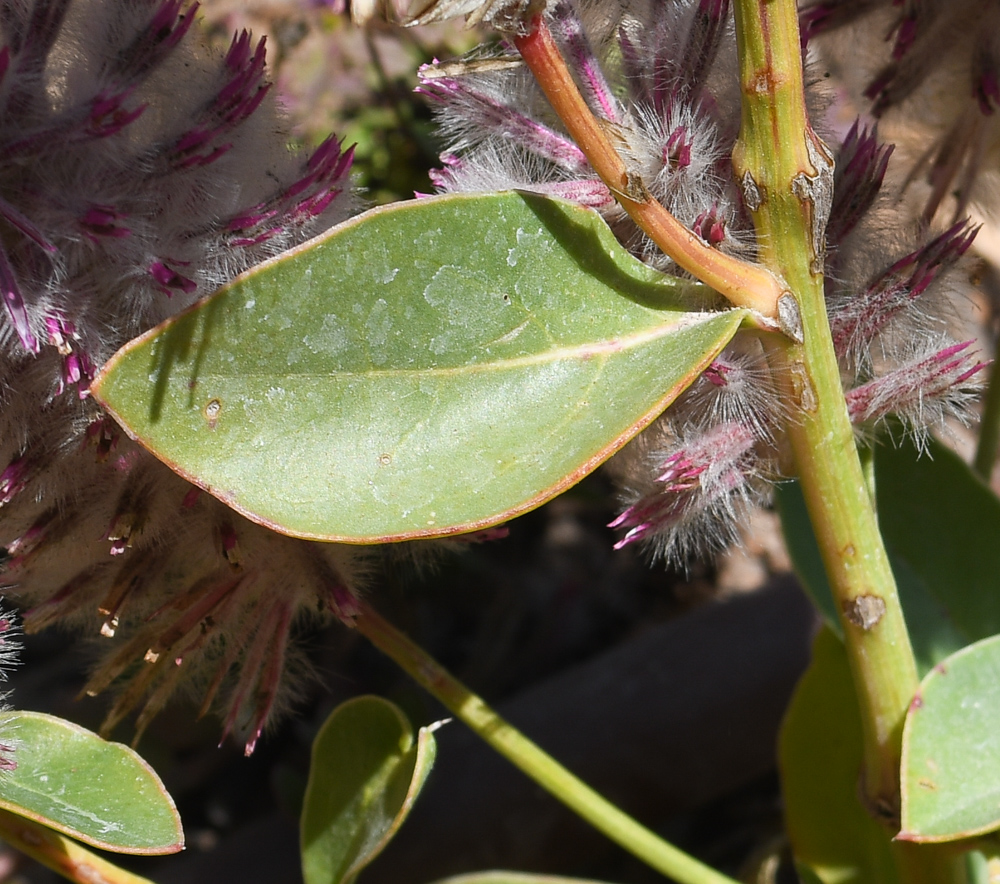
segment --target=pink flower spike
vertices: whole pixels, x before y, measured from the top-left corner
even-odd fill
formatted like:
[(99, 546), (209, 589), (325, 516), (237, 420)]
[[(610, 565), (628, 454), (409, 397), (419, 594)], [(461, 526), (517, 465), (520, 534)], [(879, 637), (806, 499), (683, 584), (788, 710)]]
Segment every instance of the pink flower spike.
[(694, 223), (693, 230), (699, 237), (711, 246), (717, 247), (726, 239), (725, 225), (727, 220), (720, 213), (717, 205), (713, 205), (710, 209), (699, 214)]
[(589, 104), (597, 110), (599, 115), (610, 122), (620, 122), (622, 118), (618, 103), (587, 37), (581, 21), (572, 5), (566, 0), (561, 0), (555, 6), (552, 12), (552, 30), (555, 37), (566, 45), (569, 58), (579, 75), (583, 93)]
[(1000, 56), (992, 33), (986, 33), (979, 39), (973, 52), (972, 67), (973, 92), (982, 115), (991, 116), (1000, 105)]
[(472, 79), (439, 75), (437, 71), (426, 68), (420, 74), (421, 82), (416, 91), (446, 105), (448, 113), (461, 117), (465, 129), (470, 129), (474, 125), (488, 132), (493, 132), (573, 173), (589, 169), (589, 165), (583, 153), (573, 141), (486, 93), (467, 81)]
[(146, 109), (146, 105), (141, 105), (131, 110), (124, 108), (124, 103), (134, 90), (129, 88), (117, 93), (102, 92), (92, 99), (89, 117), (85, 132), (88, 137), (103, 138), (116, 134), (140, 117)]
[(254, 698), (255, 703), (250, 735), (245, 745), (244, 754), (248, 758), (253, 752), (271, 713), (279, 688), (287, 647), (292, 610), (289, 605), (278, 605), (277, 623), (268, 647), (268, 653), (260, 672), (257, 689)]
[(25, 454), (10, 462), (0, 475), (0, 507), (10, 502), (26, 487), (34, 472), (33, 464)]
[(833, 338), (838, 356), (862, 351), (889, 322), (895, 316), (926, 291), (938, 276), (956, 263), (972, 244), (978, 229), (970, 226), (967, 221), (960, 221), (919, 249), (898, 260), (871, 283), (865, 292), (858, 295), (834, 313), (830, 319)]
[(45, 326), (51, 343), (61, 355), (65, 356), (72, 352), (72, 346), (70, 341), (78, 339), (75, 325), (60, 315), (50, 315), (45, 317)]
[(897, 61), (901, 59), (912, 46), (916, 39), (918, 32), (918, 20), (916, 12), (911, 9), (899, 21), (896, 31), (896, 40), (893, 47), (892, 56), (893, 60)]
[(347, 587), (339, 583), (333, 583), (328, 588), (328, 605), (341, 622), (348, 626), (353, 628), (355, 619), (361, 614), (361, 609), (353, 592)]
[(727, 376), (733, 368), (718, 360), (710, 364), (708, 368), (702, 373), (702, 377), (709, 381), (715, 387), (723, 387), (727, 386), (729, 382)]
[(38, 340), (31, 331), (26, 306), (5, 249), (0, 243), (0, 290), (8, 317), (23, 347), (31, 353), (39, 353), (41, 348)]
[(93, 242), (97, 242), (100, 237), (123, 238), (131, 235), (131, 230), (120, 223), (129, 216), (109, 205), (92, 205), (80, 219), (79, 223), (85, 235)]
[(51, 254), (58, 253), (57, 247), (50, 242), (36, 225), (25, 215), (0, 196), (0, 217), (4, 218), (45, 251)]
[(729, 16), (730, 0), (700, 0), (697, 10), (691, 24), (681, 62), (679, 67), (683, 77), (683, 86), (686, 96), (691, 100), (697, 100), (708, 72), (716, 58)]
[(876, 129), (860, 128), (860, 122), (856, 120), (842, 144), (835, 171), (834, 199), (826, 232), (828, 243), (840, 244), (871, 207), (881, 188), (894, 146), (879, 144)]
[(150, 274), (168, 296), (179, 290), (186, 294), (190, 294), (197, 289), (197, 283), (185, 277), (162, 262), (157, 261), (150, 265), (149, 270)]
[(582, 179), (553, 182), (537, 185), (533, 188), (537, 192), (573, 201), (581, 205), (596, 209), (607, 208), (614, 204), (615, 200), (607, 186), (600, 179)]
[(925, 436), (929, 425), (939, 423), (950, 415), (966, 421), (971, 402), (981, 385), (975, 378), (990, 363), (976, 360), (976, 353), (968, 350), (974, 340), (949, 345), (927, 355), (921, 355), (899, 368), (849, 391), (846, 398), (852, 422), (859, 424), (881, 420), (891, 413), (897, 414), (918, 435), (918, 442)]
[(688, 136), (688, 130), (686, 126), (677, 126), (668, 138), (663, 150), (663, 164), (673, 170), (687, 168), (691, 162), (691, 146)]
[(643, 493), (636, 493), (633, 501), (608, 527), (628, 529), (626, 535), (614, 545), (617, 550), (637, 541), (651, 542), (655, 556), (682, 562), (699, 548), (715, 549), (732, 538), (735, 532), (734, 519), (736, 509), (747, 504), (751, 497), (752, 458), (756, 440), (753, 434), (741, 424), (726, 421), (681, 444), (679, 448), (659, 461), (651, 488)]
[(188, 0), (163, 0), (146, 26), (137, 36), (130, 46), (123, 50), (116, 61), (114, 73), (124, 81), (138, 79), (160, 64), (187, 33), (194, 22), (199, 3), (193, 3), (185, 10)]

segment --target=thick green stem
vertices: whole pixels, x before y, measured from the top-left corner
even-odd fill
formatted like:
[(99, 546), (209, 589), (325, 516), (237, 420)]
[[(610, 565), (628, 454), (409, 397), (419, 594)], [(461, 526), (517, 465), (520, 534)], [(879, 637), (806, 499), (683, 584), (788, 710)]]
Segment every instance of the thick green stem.
[(864, 735), (864, 795), (870, 810), (890, 826), (898, 825), (900, 748), (903, 721), (919, 680), (894, 580), (873, 511), (847, 411), (826, 313), (823, 287), (824, 231), (832, 197), (833, 163), (828, 150), (810, 129), (805, 104), (795, 0), (737, 0), (736, 7), (744, 117), (733, 161), (757, 229), (761, 262), (783, 276), (794, 294), (781, 302), (786, 328), (800, 327), (799, 341), (774, 347), (794, 411), (787, 428), (803, 490), (839, 611), (862, 716)]
[(149, 880), (120, 868), (88, 850), (77, 842), (37, 823), (0, 809), (0, 839), (71, 881), (81, 884), (153, 884)]
[(492, 747), (568, 807), (612, 840), (655, 869), (682, 884), (738, 884), (734, 881), (664, 841), (606, 800), (554, 760), (498, 715), (479, 697), (471, 692), (418, 646), (389, 623), (364, 602), (360, 602), (355, 627)]

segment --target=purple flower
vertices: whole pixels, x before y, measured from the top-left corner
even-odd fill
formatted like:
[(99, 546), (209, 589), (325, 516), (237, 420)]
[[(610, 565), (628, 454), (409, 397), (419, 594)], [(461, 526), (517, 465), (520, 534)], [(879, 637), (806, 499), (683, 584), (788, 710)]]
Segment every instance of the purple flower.
[(23, 607), (29, 632), (60, 621), (106, 635), (106, 656), (98, 663), (87, 689), (117, 691), (108, 727), (138, 706), (140, 732), (177, 686), (199, 684), (223, 711), (227, 730), (242, 733), (251, 750), (271, 714), (289, 703), (288, 673), (306, 669), (289, 637), (297, 623), (321, 609), (336, 616), (356, 587), (356, 555), (347, 548), (291, 540), (249, 523), (191, 486), (126, 438), (86, 395), (93, 371), (124, 343), (250, 267), (351, 214), (354, 205), (348, 176), (352, 154), (331, 138), (308, 156), (288, 151), (286, 129), (266, 79), (264, 44), (241, 32), (221, 56), (204, 48), (194, 35), (197, 5), (186, 0), (38, 0), (28, 3), (0, 0), (0, 287), (0, 377), (4, 397), (0, 443), (0, 543), (7, 549), (2, 578)]
[[(929, 188), (923, 218), (929, 223), (953, 193), (955, 197), (952, 221), (960, 220), (972, 200), (989, 200), (993, 188), (981, 181), (995, 172), (999, 131), (995, 112), (1000, 103), (1000, 6), (993, 0), (811, 0), (802, 6), (800, 16), (803, 38), (840, 65), (869, 71), (860, 89), (874, 116), (902, 122), (899, 132), (903, 139), (914, 138), (914, 154), (920, 158), (910, 177), (926, 173)], [(827, 34), (844, 28), (850, 32), (845, 39), (826, 38)], [(875, 57), (874, 69), (866, 68), (867, 58)]]

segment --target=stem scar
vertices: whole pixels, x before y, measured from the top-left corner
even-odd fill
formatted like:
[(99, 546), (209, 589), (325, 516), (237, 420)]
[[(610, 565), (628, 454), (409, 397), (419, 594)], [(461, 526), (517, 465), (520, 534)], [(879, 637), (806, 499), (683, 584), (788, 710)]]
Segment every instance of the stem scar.
[(786, 292), (778, 299), (778, 312), (779, 326), (784, 334), (799, 344), (804, 343), (804, 338), (800, 308), (797, 301), (790, 292)]
[(802, 411), (809, 413), (815, 412), (818, 406), (816, 394), (807, 370), (803, 363), (796, 361), (789, 364), (792, 387)]
[(870, 630), (879, 623), (886, 611), (886, 603), (880, 596), (872, 594), (858, 595), (853, 599), (842, 603), (842, 608), (845, 616), (848, 621), (866, 631)]
[(740, 181), (741, 188), (744, 201), (748, 209), (752, 212), (757, 212), (763, 203), (763, 196), (751, 172), (748, 169), (743, 175)]
[(801, 201), (810, 203), (811, 207), (810, 215), (812, 260), (810, 266), (811, 273), (817, 275), (824, 271), (826, 251), (825, 232), (828, 219), (832, 208), (834, 184), (834, 160), (828, 148), (810, 129), (806, 134), (805, 143), (808, 159), (815, 171), (813, 176), (801, 171), (792, 181), (791, 188), (794, 195)]

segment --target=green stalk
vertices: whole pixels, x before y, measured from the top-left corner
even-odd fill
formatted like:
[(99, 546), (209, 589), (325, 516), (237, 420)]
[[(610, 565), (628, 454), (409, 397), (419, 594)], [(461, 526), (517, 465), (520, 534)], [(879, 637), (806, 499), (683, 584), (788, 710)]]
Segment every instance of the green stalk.
[(738, 884), (734, 880), (718, 872), (661, 839), (598, 794), (520, 733), (420, 648), (361, 600), (355, 627), (487, 743), (560, 801), (612, 840), (653, 868), (682, 884)]
[(64, 877), (78, 884), (153, 884), (149, 880), (120, 868), (87, 849), (77, 842), (36, 822), (0, 809), (0, 839)]
[(772, 347), (795, 412), (787, 427), (807, 505), (839, 611), (862, 716), (864, 735), (863, 793), (870, 811), (891, 827), (898, 820), (901, 737), (904, 718), (919, 683), (892, 571), (879, 533), (849, 419), (827, 318), (823, 288), (823, 238), (832, 195), (833, 163), (827, 149), (810, 128), (805, 105), (795, 0), (736, 0), (744, 117), (733, 161), (756, 226), (762, 262), (782, 275), (792, 290), (780, 305), (786, 315), (785, 327), (801, 329), (800, 341)]
[[(735, 0), (743, 113), (741, 131), (732, 160), (757, 229), (761, 261), (789, 284), (791, 291), (779, 304), (785, 329), (800, 329), (795, 341), (771, 345), (771, 354), (795, 411), (786, 426), (798, 475), (838, 609), (862, 720), (864, 766), (860, 791), (869, 811), (894, 833), (899, 826), (901, 737), (905, 717), (920, 682), (893, 575), (881, 537), (846, 406), (826, 311), (823, 281), (825, 227), (833, 195), (833, 160), (828, 150), (810, 128), (805, 104), (796, 0)], [(894, 851), (903, 881), (955, 882), (964, 880), (964, 863), (944, 851), (900, 845)]]

